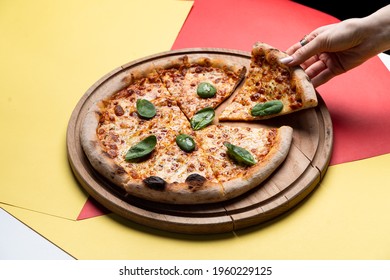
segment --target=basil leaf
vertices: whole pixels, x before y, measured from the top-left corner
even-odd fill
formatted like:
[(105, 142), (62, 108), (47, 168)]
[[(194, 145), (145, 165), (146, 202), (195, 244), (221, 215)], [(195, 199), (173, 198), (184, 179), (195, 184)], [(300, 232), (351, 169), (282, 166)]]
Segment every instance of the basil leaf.
[(214, 97), (216, 93), (216, 88), (211, 84), (207, 82), (203, 82), (199, 84), (197, 88), (197, 93), (199, 97), (203, 98), (207, 98)]
[(228, 156), (232, 158), (232, 159), (240, 164), (247, 165), (251, 166), (252, 165), (256, 164), (256, 161), (250, 152), (249, 152), (245, 149), (238, 146), (232, 144), (228, 142), (224, 142), (223, 144), (227, 147), (227, 152)]
[(190, 121), (191, 127), (195, 130), (199, 130), (205, 127), (210, 124), (213, 120), (215, 116), (215, 112), (213, 108), (211, 107), (207, 107), (200, 110), (194, 115)]
[(194, 150), (196, 145), (195, 146), (195, 142), (191, 136), (186, 134), (178, 134), (176, 138), (176, 142), (179, 147), (186, 152), (190, 152)]
[(251, 111), (251, 115), (254, 116), (264, 116), (279, 113), (283, 108), (283, 103), (279, 100), (272, 100), (264, 103), (259, 103), (254, 106)]
[(137, 111), (140, 116), (148, 119), (153, 118), (156, 114), (156, 109), (154, 105), (149, 101), (145, 99), (138, 99), (136, 103), (136, 105)]
[(128, 161), (139, 159), (151, 153), (154, 149), (157, 143), (157, 139), (155, 135), (150, 135), (135, 145), (130, 148), (125, 156), (125, 160)]

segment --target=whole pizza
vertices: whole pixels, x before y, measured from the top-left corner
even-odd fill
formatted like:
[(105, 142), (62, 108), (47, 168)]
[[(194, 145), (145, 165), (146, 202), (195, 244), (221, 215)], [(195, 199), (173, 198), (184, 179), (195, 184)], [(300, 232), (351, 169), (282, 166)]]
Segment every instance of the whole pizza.
[[(309, 79), (300, 67), (291, 68), (280, 63), (279, 59), (288, 55), (266, 44), (258, 42), (253, 46), (250, 68), (204, 55), (186, 55), (160, 63), (151, 62), (149, 68), (140, 72), (133, 71), (127, 79), (127, 87), (115, 92), (108, 92), (89, 109), (82, 124), (80, 137), (83, 150), (93, 168), (115, 186), (134, 196), (151, 201), (176, 204), (197, 204), (219, 202), (239, 196), (258, 186), (278, 168), (288, 155), (292, 139), (292, 128), (288, 126), (274, 127), (252, 127), (244, 122), (273, 118), (317, 105), (316, 93)], [(214, 110), (223, 103), (228, 103), (221, 114), (217, 115)], [(242, 121), (240, 125), (229, 121)]]

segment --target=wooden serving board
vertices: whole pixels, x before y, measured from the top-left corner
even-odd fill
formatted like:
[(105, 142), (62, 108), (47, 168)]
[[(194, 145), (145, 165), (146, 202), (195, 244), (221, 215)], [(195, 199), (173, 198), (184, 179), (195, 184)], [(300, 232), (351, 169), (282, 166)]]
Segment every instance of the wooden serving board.
[[(126, 194), (108, 182), (94, 170), (83, 152), (80, 142), (80, 128), (82, 120), (92, 103), (100, 99), (108, 91), (113, 93), (127, 86), (126, 79), (132, 71), (146, 69), (155, 63), (158, 64), (183, 55), (205, 55), (244, 65), (249, 69), (250, 59), (250, 53), (240, 51), (221, 49), (197, 48), (165, 52), (137, 60), (124, 65), (112, 71), (96, 82), (82, 97), (75, 108), (69, 121), (67, 133), (67, 146), (68, 158), (72, 169), (81, 186), (96, 200), (110, 210), (119, 215), (141, 224), (166, 231), (194, 234), (204, 234), (228, 232), (263, 223), (277, 217), (291, 209), (311, 193), (322, 179), (327, 169), (331, 156), (333, 141), (333, 131), (330, 115), (322, 98), (318, 94), (319, 104), (316, 108), (304, 110), (291, 114), (260, 122), (235, 123), (229, 122), (229, 125), (249, 126), (278, 127), (282, 125), (290, 125), (293, 129), (293, 142), (289, 153), (283, 164), (263, 183), (251, 191), (237, 198), (225, 202), (199, 205), (172, 205), (146, 201)], [(215, 111), (217, 116), (228, 103), (230, 98)]]

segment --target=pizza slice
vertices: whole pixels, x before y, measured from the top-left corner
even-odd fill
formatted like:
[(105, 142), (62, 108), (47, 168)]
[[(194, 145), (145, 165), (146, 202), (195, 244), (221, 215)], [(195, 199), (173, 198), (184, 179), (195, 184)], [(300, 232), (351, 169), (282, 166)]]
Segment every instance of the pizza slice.
[(235, 96), (230, 104), (228, 104), (219, 117), (219, 120), (226, 121), (245, 121), (266, 119), (294, 112), (300, 110), (317, 106), (317, 99), (315, 90), (308, 77), (302, 68), (298, 67), (289, 67), (279, 62), (279, 59), (288, 55), (267, 44), (258, 42), (254, 46), (252, 50), (251, 64), (243, 86)]
[(246, 69), (244, 66), (231, 64), (227, 64), (221, 60), (204, 56), (191, 56), (191, 58), (184, 56), (179, 60), (168, 63), (169, 67), (160, 68), (158, 71), (162, 80), (171, 94), (173, 98), (177, 101), (179, 106), (189, 120), (194, 114), (203, 108), (207, 107), (216, 108), (232, 94), (245, 75)]
[(257, 186), (270, 176), (280, 165), (286, 157), (289, 151), (292, 139), (292, 128), (287, 126), (283, 126), (279, 128), (262, 128), (238, 127), (219, 125), (211, 125), (197, 132), (201, 147), (205, 153), (209, 155), (209, 159), (216, 179), (223, 185), (224, 191), (224, 199), (229, 199), (240, 195)]

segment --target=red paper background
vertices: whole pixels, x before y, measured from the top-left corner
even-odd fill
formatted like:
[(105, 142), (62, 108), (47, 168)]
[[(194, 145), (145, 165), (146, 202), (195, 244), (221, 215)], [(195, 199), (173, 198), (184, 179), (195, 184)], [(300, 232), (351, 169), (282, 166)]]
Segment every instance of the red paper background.
[[(340, 21), (329, 15), (293, 2), (286, 0), (196, 0), (191, 11), (174, 44), (172, 49), (203, 47), (210, 47), (234, 49), (250, 51), (255, 41), (262, 41), (282, 50), (286, 49), (305, 35), (317, 27)], [(330, 165), (372, 157), (390, 152), (390, 88), (390, 73), (377, 56), (362, 65), (349, 72), (335, 78), (317, 89), (325, 101), (331, 115), (334, 131), (334, 147)], [(93, 202), (88, 201), (81, 213), (79, 218), (85, 218), (106, 213), (98, 210), (94, 212)]]

